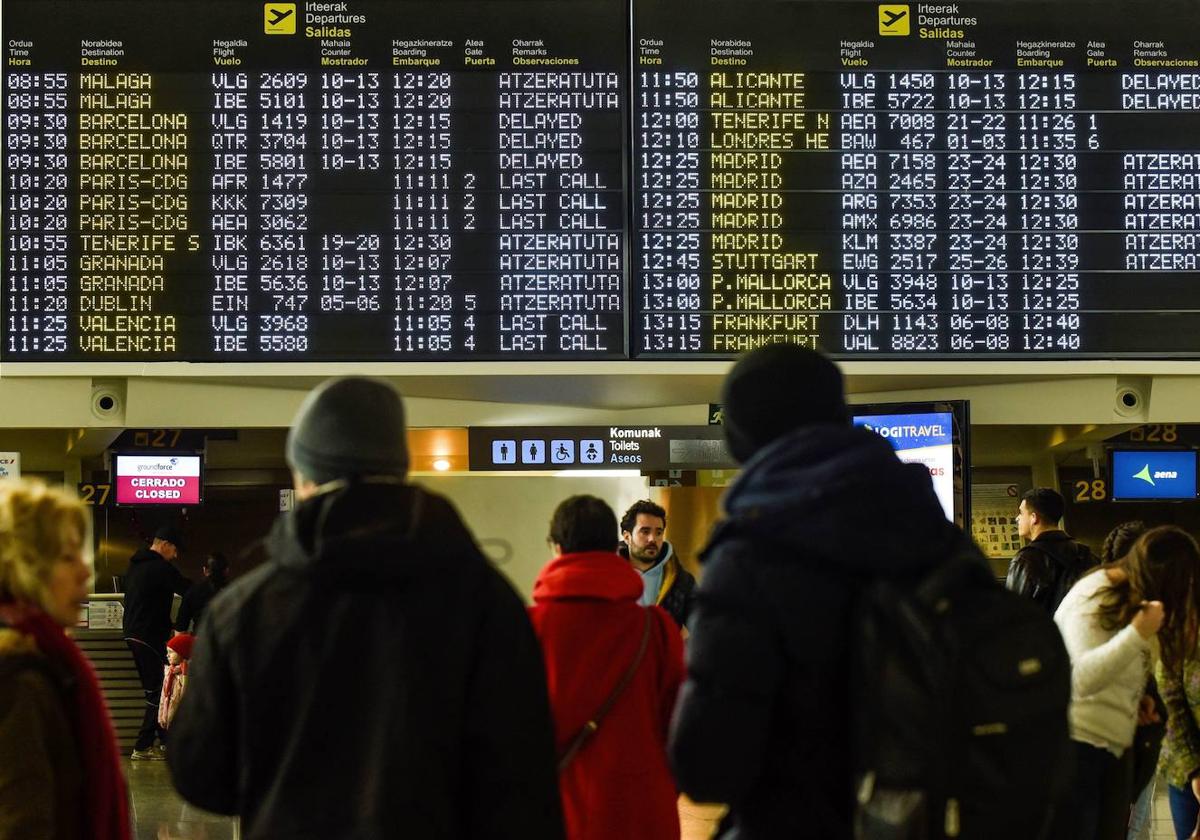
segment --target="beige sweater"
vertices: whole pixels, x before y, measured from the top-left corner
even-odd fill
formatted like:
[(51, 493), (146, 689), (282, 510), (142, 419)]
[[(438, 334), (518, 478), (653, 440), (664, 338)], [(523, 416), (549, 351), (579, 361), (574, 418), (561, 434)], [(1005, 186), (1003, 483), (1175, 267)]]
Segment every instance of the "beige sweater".
[(1069, 713), (1071, 737), (1075, 740), (1108, 750), (1118, 757), (1132, 744), (1136, 727), (1137, 708), (1158, 653), (1157, 637), (1146, 640), (1130, 625), (1116, 631), (1107, 630), (1100, 626), (1097, 614), (1099, 603), (1098, 593), (1110, 583), (1104, 570), (1096, 570), (1078, 581), (1062, 601), (1054, 617), (1062, 635), (1072, 663), (1072, 696)]

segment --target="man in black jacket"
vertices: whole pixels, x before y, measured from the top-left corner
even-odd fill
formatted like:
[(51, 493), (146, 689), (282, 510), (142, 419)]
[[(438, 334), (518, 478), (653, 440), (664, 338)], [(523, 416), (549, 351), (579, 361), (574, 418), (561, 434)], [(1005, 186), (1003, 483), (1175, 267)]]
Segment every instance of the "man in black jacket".
[(694, 801), (728, 803), (730, 838), (836, 840), (850, 837), (853, 793), (850, 740), (848, 643), (854, 587), (873, 576), (914, 575), (943, 561), (962, 535), (945, 517), (925, 467), (900, 463), (886, 439), (851, 425), (838, 369), (821, 354), (790, 345), (773, 345), (749, 353), (733, 368), (723, 388), (724, 430), (732, 452), (744, 469), (723, 500), (727, 518), (717, 527), (702, 558), (704, 566), (691, 625), (687, 679), (674, 718), (670, 750), (679, 786)]
[(171, 613), (174, 594), (184, 595), (191, 584), (173, 564), (182, 546), (181, 539), (175, 526), (165, 525), (157, 530), (150, 546), (141, 548), (131, 557), (129, 568), (124, 578), (123, 634), (133, 656), (145, 697), (144, 719), (131, 754), (132, 760), (162, 760), (162, 753), (152, 748), (156, 735), (161, 739), (164, 734), (158, 725), (158, 708), (166, 659), (166, 643), (172, 634)]
[(295, 478), (298, 506), (278, 520), (268, 540), (268, 562), (229, 585), (212, 601), (195, 645), (188, 688), (172, 726), (168, 759), (175, 784), (184, 798), (208, 810), (240, 816), (246, 838), (523, 838), (559, 840), (563, 832), (554, 756), (554, 741), (540, 649), (518, 595), (485, 558), (447, 500), (405, 482), (408, 463), (402, 403), (393, 389), (376, 379), (348, 378), (326, 382), (307, 398), (289, 435), (287, 453)]
[(1063, 497), (1051, 488), (1034, 488), (1023, 495), (1018, 507), (1017, 520), (1019, 537), (1030, 542), (1014, 556), (1010, 564), (1006, 582), (1007, 588), (1034, 601), (1052, 616), (1071, 587), (1086, 571), (1098, 562), (1086, 545), (1071, 538), (1059, 525), (1065, 509)]

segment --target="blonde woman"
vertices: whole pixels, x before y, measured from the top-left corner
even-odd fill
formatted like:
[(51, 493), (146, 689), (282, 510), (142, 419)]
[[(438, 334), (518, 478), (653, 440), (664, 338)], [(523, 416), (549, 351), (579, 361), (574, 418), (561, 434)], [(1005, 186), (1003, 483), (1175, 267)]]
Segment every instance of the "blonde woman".
[(50, 840), (128, 840), (130, 833), (127, 798), (115, 737), (93, 668), (63, 630), (76, 624), (81, 602), (87, 598), (90, 572), (81, 555), (86, 515), (80, 501), (60, 491), (27, 481), (0, 480), (0, 840), (43, 838)]

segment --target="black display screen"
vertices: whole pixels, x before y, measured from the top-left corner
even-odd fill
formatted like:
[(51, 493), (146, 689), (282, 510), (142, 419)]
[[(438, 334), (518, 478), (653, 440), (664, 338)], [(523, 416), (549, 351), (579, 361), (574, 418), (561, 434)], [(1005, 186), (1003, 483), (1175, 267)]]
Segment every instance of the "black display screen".
[(634, 4), (636, 292), (635, 351), (670, 356), (735, 353), (768, 341), (796, 341), (850, 358), (996, 358), (1197, 355), (1200, 344), (1200, 18), (1193, 3), (694, 3), (660, 1)]
[(767, 342), (794, 341), (849, 359), (985, 359), (1200, 356), (1200, 65), (1200, 14), (1190, 2), (1124, 3), (592, 2), (153, 2), (4, 0), (4, 291), (0, 359), (7, 361), (244, 361), (723, 358)]
[(5, 3), (5, 273), (4, 360), (141, 360), (253, 361), (547, 358), (619, 358), (625, 356), (625, 179), (627, 8), (614, 2), (23, 2)]

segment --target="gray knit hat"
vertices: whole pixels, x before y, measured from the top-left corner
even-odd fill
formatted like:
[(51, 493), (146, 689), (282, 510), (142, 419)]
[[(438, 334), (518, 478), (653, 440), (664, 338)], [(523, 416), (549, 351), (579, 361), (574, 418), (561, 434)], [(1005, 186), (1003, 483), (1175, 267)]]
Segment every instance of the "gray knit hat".
[(286, 453), (288, 464), (306, 478), (321, 484), (337, 479), (371, 475), (406, 476), (409, 462), (406, 441), (406, 427), (401, 397), (395, 389), (381, 380), (363, 377), (344, 377), (326, 381), (311, 392), (300, 407), (288, 435)]

